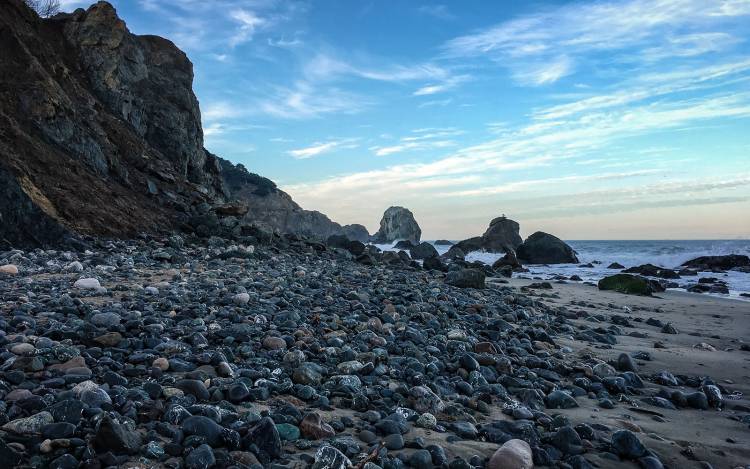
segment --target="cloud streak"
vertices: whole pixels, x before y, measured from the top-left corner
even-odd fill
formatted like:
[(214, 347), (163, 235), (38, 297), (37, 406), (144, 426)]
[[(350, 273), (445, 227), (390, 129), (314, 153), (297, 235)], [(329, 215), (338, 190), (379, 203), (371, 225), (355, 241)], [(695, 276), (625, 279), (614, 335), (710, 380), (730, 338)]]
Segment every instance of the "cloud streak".
[(670, 57), (689, 57), (724, 49), (739, 41), (736, 37), (721, 31), (691, 31), (697, 28), (709, 28), (728, 18), (740, 18), (750, 15), (750, 2), (730, 0), (630, 0), (622, 2), (573, 3), (500, 23), (492, 27), (454, 38), (442, 47), (446, 58), (471, 58), (481, 57), (508, 64), (519, 83), (535, 86), (552, 83), (572, 73), (577, 64), (593, 55), (636, 48), (644, 49), (645, 58), (652, 61)]
[(358, 147), (356, 139), (344, 139), (332, 140), (325, 142), (318, 142), (308, 147), (292, 150), (287, 152), (288, 154), (297, 159), (307, 159), (337, 150), (342, 149), (353, 149)]

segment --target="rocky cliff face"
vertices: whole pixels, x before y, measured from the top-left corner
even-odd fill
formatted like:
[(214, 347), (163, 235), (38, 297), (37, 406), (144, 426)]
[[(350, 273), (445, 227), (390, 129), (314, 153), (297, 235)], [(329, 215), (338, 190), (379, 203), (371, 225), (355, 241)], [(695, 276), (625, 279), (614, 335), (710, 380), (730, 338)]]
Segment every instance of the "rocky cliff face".
[(174, 44), (160, 37), (132, 35), (108, 3), (100, 2), (90, 8), (42, 20), (20, 0), (3, 0), (0, 4), (0, 132), (0, 165), (4, 190), (0, 202), (0, 236), (8, 244), (47, 244), (59, 240), (59, 233), (66, 232), (120, 236), (177, 226), (196, 203), (221, 201), (225, 196), (217, 161), (204, 152), (198, 104), (192, 90), (192, 64)]
[(241, 164), (235, 165), (226, 160), (219, 158), (223, 178), (230, 198), (235, 199), (246, 205), (248, 209), (243, 220), (265, 230), (277, 232), (297, 234), (324, 240), (333, 235), (343, 235), (353, 240), (365, 241), (370, 237), (363, 225), (348, 225), (344, 226), (332, 221), (325, 215), (316, 211), (303, 210), (287, 193), (282, 191), (269, 179), (251, 173)]
[(407, 240), (415, 244), (419, 244), (421, 236), (421, 230), (414, 217), (413, 213), (409, 210), (402, 207), (395, 206), (387, 208), (380, 222), (380, 229), (373, 237), (374, 242), (379, 243), (390, 243), (399, 240)]
[(344, 229), (319, 213), (304, 211), (266, 178), (237, 178), (222, 173), (219, 159), (204, 149), (198, 102), (192, 90), (193, 69), (188, 57), (168, 40), (154, 36), (132, 35), (111, 5), (105, 2), (47, 19), (41, 19), (20, 0), (0, 0), (0, 246), (42, 246), (54, 244), (73, 233), (125, 237), (142, 232), (167, 231), (193, 226), (195, 217), (206, 217), (209, 211), (237, 196), (251, 208), (244, 219), (277, 231), (316, 235), (320, 239)]

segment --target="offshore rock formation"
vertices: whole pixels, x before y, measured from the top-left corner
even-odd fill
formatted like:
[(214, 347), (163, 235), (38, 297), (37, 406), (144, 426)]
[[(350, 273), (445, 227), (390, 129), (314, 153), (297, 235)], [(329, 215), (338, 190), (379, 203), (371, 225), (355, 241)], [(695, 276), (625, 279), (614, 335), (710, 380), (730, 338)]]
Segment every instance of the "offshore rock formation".
[(523, 241), (519, 233), (520, 228), (518, 223), (513, 220), (507, 218), (503, 215), (492, 220), (488, 228), (482, 236), (475, 237), (464, 240), (452, 246), (447, 255), (461, 251), (467, 253), (474, 251), (481, 251), (501, 253), (506, 252), (513, 252), (521, 245)]
[[(205, 234), (220, 225), (225, 233), (238, 233), (242, 223), (255, 223), (268, 230), (325, 237), (344, 232), (344, 228), (317, 212), (304, 211), (269, 180), (256, 175), (222, 174), (222, 161), (204, 149), (199, 104), (192, 90), (193, 66), (185, 54), (166, 38), (132, 35), (109, 2), (99, 2), (89, 8), (43, 20), (20, 0), (0, 0), (0, 210), (0, 246), (45, 246), (58, 243), (75, 234), (127, 237), (143, 232), (163, 232), (200, 227)], [(349, 234), (362, 238), (361, 228), (349, 227)], [(240, 204), (228, 204), (234, 198), (240, 198)]]
[(421, 230), (414, 217), (413, 213), (409, 210), (405, 208), (397, 206), (392, 206), (385, 211), (380, 223), (380, 229), (373, 237), (373, 241), (377, 243), (391, 243), (398, 240), (407, 240), (415, 244), (419, 244), (421, 236)]
[(523, 244), (519, 246), (516, 252), (519, 259), (525, 264), (547, 264), (578, 263), (579, 261), (574, 250), (564, 242), (558, 238), (550, 234), (542, 232), (536, 232), (525, 240)]

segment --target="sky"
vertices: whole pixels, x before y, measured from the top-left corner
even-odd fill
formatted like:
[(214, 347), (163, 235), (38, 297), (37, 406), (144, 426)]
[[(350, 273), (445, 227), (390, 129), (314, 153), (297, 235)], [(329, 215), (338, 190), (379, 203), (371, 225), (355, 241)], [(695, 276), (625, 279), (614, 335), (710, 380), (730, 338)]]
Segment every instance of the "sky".
[[(426, 239), (461, 239), (482, 234), (491, 219), (502, 214), (519, 221), (523, 237), (541, 229), (565, 239), (689, 239), (750, 238), (750, 0), (461, 1), (451, 2), (324, 0), (116, 0), (112, 2), (133, 33), (165, 36), (186, 52), (194, 64), (194, 88), (201, 106), (206, 148), (274, 181), (306, 209), (319, 210), (340, 223), (361, 223), (374, 233), (385, 208), (399, 204), (413, 211)], [(80, 0), (62, 0), (67, 10), (88, 4)]]

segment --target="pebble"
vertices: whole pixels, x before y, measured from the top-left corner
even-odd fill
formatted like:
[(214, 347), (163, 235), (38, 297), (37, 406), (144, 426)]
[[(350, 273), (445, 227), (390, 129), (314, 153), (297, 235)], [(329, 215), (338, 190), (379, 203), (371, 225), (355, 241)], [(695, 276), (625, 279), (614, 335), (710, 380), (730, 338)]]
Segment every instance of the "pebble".
[(314, 412), (311, 412), (306, 414), (299, 424), (299, 428), (303, 437), (313, 440), (318, 440), (335, 436), (335, 432), (331, 426), (323, 421), (320, 415)]
[(98, 279), (94, 278), (83, 278), (76, 281), (73, 285), (74, 288), (83, 289), (98, 289), (102, 287)]
[(43, 411), (31, 416), (10, 421), (2, 426), (3, 431), (24, 435), (38, 434), (44, 426), (54, 422), (54, 417), (48, 411)]
[(7, 264), (5, 265), (0, 265), (0, 274), (11, 275), (16, 275), (20, 272), (17, 266), (13, 264)]
[(527, 442), (519, 439), (511, 439), (505, 443), (493, 453), (485, 469), (533, 469), (534, 466), (533, 461), (532, 450)]

